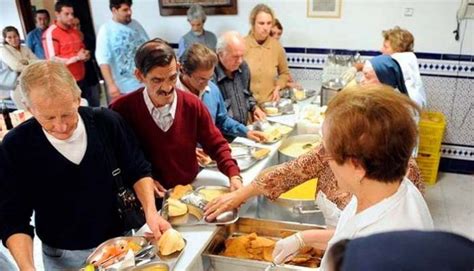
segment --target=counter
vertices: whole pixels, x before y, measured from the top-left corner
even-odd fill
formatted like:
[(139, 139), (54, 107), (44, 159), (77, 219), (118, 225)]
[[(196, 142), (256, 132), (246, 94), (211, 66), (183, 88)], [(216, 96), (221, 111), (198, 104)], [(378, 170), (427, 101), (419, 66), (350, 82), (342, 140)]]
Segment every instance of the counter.
[[(199, 226), (183, 226), (175, 227), (183, 236), (187, 241), (187, 245), (174, 270), (207, 270), (207, 263), (203, 263), (201, 255), (213, 235), (219, 229), (215, 226), (211, 226), (201, 225)], [(278, 149), (283, 141), (281, 140), (273, 144), (262, 144), (243, 138), (236, 138), (234, 141), (256, 146), (268, 148), (271, 149), (269, 155), (245, 171), (241, 172), (244, 185), (248, 185), (263, 169), (273, 165), (278, 164)], [(193, 183), (194, 186), (213, 185), (218, 185), (229, 186), (228, 178), (216, 169), (203, 169), (198, 175)], [(271, 121), (281, 123), (289, 126), (294, 127), (297, 120), (299, 106), (303, 106), (310, 103), (315, 98), (310, 98), (296, 105), (295, 115), (286, 115), (268, 118)], [(256, 211), (256, 198), (249, 201), (240, 208), (239, 217), (255, 217)], [(136, 233), (138, 234), (142, 233), (147, 227), (146, 225)]]

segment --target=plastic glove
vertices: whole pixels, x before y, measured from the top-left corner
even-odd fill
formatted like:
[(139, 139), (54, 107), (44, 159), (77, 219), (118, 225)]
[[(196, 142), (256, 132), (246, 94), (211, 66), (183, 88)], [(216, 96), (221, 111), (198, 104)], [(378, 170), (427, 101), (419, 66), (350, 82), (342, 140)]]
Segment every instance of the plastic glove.
[(304, 245), (305, 245), (300, 232), (292, 235), (277, 242), (272, 255), (274, 264), (281, 264), (289, 260), (295, 256)]
[(358, 70), (354, 67), (349, 67), (342, 75), (342, 79), (347, 83), (351, 81), (355, 78), (357, 71)]

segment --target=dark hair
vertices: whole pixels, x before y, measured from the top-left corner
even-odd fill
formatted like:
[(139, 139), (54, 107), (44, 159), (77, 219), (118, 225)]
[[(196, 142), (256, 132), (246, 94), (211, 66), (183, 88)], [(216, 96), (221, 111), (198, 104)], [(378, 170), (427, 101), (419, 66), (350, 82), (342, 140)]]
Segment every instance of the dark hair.
[(73, 6), (71, 2), (66, 0), (58, 0), (55, 4), (55, 11), (59, 13), (60, 13), (63, 7), (70, 7), (72, 8)]
[(327, 253), (328, 253), (328, 258), (329, 270), (334, 271), (340, 271), (342, 267), (344, 260), (344, 255), (348, 245), (351, 241), (348, 239), (344, 239), (337, 242), (332, 246), (331, 247)]
[(15, 32), (19, 37), (19, 33), (17, 29), (13, 26), (8, 26), (6, 27), (2, 30), (2, 33), (4, 41), (3, 43), (5, 44), (9, 44), (6, 41), (7, 32)]
[(138, 70), (144, 75), (145, 75), (151, 70), (156, 67), (164, 67), (170, 65), (174, 59), (176, 62), (176, 56), (174, 51), (169, 44), (165, 41), (159, 38), (155, 38), (144, 43), (137, 49), (135, 56), (135, 65)]
[(128, 5), (130, 7), (132, 6), (133, 2), (132, 0), (110, 0), (109, 3), (109, 7), (111, 11), (113, 8), (118, 9), (120, 8), (122, 4)]
[(217, 56), (214, 51), (213, 51), (204, 45), (200, 43), (195, 43), (188, 47), (180, 58), (180, 63), (184, 72), (189, 75), (190, 75), (194, 72), (199, 69), (204, 69), (209, 70), (214, 68), (218, 60)]
[(39, 14), (43, 14), (47, 15), (48, 19), (50, 18), (50, 14), (49, 14), (48, 10), (44, 9), (40, 9), (35, 12), (35, 16)]
[(283, 27), (280, 21), (276, 18), (275, 17), (273, 26), (276, 26), (279, 30), (283, 31)]

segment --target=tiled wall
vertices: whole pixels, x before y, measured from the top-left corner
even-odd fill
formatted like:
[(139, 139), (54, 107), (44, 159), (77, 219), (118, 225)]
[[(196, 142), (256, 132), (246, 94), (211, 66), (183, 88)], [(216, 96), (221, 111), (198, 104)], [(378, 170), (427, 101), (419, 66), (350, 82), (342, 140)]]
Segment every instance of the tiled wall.
[[(439, 54), (427, 53), (416, 53), (419, 61), (420, 72), (423, 80), (428, 99), (428, 110), (441, 112), (446, 116), (447, 126), (441, 151), (443, 159), (441, 166), (441, 170), (474, 173), (474, 56), (466, 55)], [(288, 61), (293, 77), (298, 81), (303, 81), (306, 87), (310, 87), (312, 80), (318, 87), (321, 81), (322, 71), (327, 55), (331, 52), (344, 55), (354, 54), (358, 51), (311, 48), (286, 48)], [(368, 59), (380, 53), (373, 51), (359, 51), (363, 59)]]

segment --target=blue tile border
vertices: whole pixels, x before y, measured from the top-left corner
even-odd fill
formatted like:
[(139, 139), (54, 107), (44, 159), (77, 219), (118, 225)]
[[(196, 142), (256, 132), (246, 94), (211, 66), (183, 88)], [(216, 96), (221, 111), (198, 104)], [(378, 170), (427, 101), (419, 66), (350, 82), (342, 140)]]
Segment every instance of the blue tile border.
[(285, 51), (288, 53), (306, 53), (306, 49), (305, 48), (297, 47), (285, 47)]

